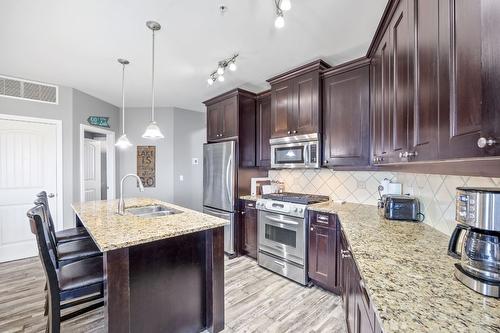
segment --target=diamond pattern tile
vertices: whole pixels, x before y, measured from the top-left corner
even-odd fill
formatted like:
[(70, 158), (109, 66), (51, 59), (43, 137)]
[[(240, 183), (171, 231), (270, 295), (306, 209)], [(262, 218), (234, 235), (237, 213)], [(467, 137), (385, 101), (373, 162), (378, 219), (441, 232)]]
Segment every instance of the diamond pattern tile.
[(402, 183), (404, 193), (411, 193), (419, 198), (422, 211), (426, 216), (425, 223), (450, 236), (455, 226), (455, 209), (454, 200), (456, 187), (463, 186), (485, 186), (489, 187), (500, 186), (500, 178), (476, 177), (441, 175), (403, 173), (356, 171), (334, 171), (330, 169), (320, 169), (318, 170), (270, 170), (268, 175), (271, 179), (284, 182), (286, 191), (298, 192), (327, 195), (333, 200), (343, 200), (351, 202), (376, 205), (379, 197), (377, 188), (381, 181), (386, 178)]

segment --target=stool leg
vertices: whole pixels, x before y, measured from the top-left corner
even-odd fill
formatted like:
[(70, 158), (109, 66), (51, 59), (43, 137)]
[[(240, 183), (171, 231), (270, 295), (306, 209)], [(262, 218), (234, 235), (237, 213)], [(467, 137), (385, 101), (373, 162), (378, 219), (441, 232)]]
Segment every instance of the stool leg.
[(52, 295), (50, 295), (49, 300), (48, 326), (48, 332), (51, 333), (60, 333), (60, 302), (59, 297)]

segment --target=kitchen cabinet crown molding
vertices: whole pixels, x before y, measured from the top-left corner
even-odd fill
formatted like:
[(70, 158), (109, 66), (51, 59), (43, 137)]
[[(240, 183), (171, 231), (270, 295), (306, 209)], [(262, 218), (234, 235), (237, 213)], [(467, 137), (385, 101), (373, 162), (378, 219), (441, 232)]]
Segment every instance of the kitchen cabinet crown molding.
[(267, 89), (269, 90), (266, 90), (257, 94), (257, 100), (259, 100), (267, 98), (271, 96), (271, 89)]
[(332, 67), (327, 63), (320, 59), (314, 61), (304, 65), (297, 67), (286, 72), (273, 77), (266, 81), (272, 85), (273, 85), (295, 78), (307, 73), (314, 71), (323, 71)]
[(389, 0), (385, 8), (376, 30), (369, 47), (366, 56), (368, 58), (372, 58), (374, 54), (390, 23), (394, 13), (400, 1), (401, 0)]
[(252, 98), (256, 98), (257, 94), (254, 93), (240, 88), (236, 88), (234, 89), (217, 96), (203, 102), (206, 106), (212, 105), (226, 99), (236, 96), (243, 96)]
[(368, 65), (371, 63), (371, 59), (366, 57), (361, 57), (341, 64), (326, 70), (321, 73), (321, 78), (324, 79), (336, 75), (351, 71)]

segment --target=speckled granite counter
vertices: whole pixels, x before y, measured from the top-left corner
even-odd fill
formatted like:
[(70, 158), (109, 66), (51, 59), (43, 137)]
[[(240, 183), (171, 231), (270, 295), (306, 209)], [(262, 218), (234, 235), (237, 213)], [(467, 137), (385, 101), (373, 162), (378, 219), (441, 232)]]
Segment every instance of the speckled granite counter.
[(182, 213), (160, 217), (152, 217), (148, 218), (135, 216), (127, 212), (123, 216), (116, 214), (118, 200), (112, 200), (94, 201), (82, 203), (76, 203), (71, 206), (102, 252), (145, 243), (224, 226), (229, 223), (225, 220), (158, 200), (147, 198), (131, 198), (125, 200), (125, 207), (127, 208), (159, 204), (180, 210)]
[(376, 207), (367, 205), (323, 203), (311, 206), (310, 210), (338, 214), (341, 225), (352, 249), (353, 256), (357, 264), (375, 309), (385, 332), (500, 332), (500, 300), (484, 297), (461, 284), (454, 276), (454, 265), (457, 261), (447, 255), (448, 236), (422, 223), (389, 221), (379, 217)]
[(249, 195), (244, 195), (239, 197), (241, 200), (256, 201), (262, 196), (259, 195), (255, 196)]

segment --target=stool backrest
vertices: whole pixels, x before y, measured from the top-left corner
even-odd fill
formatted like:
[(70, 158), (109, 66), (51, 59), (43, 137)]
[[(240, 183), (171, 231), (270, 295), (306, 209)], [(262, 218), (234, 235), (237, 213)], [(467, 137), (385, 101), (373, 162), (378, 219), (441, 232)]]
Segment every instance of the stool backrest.
[[(56, 238), (55, 230), (52, 217), (49, 206), (47, 194), (45, 191), (41, 191), (41, 192), (37, 194), (37, 198), (45, 205), (45, 211), (46, 211), (48, 227), (54, 242), (57, 243)], [(36, 201), (35, 204), (37, 204)]]
[(29, 210), (27, 214), (30, 223), (31, 231), (35, 234), (39, 251), (39, 256), (43, 266), (47, 281), (49, 290), (54, 291), (58, 291), (58, 279), (56, 270), (57, 266), (55, 254), (55, 249), (52, 244), (46, 225), (44, 208), (43, 205), (37, 205)]

